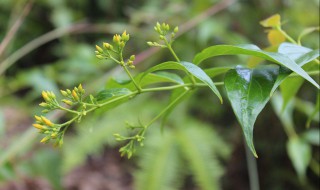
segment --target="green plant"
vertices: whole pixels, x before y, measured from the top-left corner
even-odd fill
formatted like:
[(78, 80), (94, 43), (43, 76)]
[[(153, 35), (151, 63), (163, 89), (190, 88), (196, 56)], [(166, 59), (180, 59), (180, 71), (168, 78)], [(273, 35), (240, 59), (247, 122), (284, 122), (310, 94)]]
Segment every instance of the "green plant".
[[(56, 145), (62, 145), (63, 137), (69, 126), (76, 121), (80, 122), (85, 115), (98, 109), (106, 111), (131, 99), (140, 94), (150, 92), (171, 91), (170, 101), (166, 107), (147, 123), (141, 121), (136, 125), (128, 124), (128, 129), (132, 130), (132, 135), (124, 136), (118, 133), (114, 134), (116, 140), (127, 142), (120, 150), (122, 156), (126, 155), (129, 159), (134, 153), (137, 145), (144, 146), (146, 132), (153, 123), (161, 118), (165, 121), (170, 112), (181, 102), (189, 96), (196, 90), (203, 87), (209, 87), (222, 103), (222, 96), (216, 86), (225, 86), (227, 97), (230, 101), (234, 112), (242, 128), (246, 142), (254, 156), (258, 157), (253, 142), (253, 131), (255, 120), (279, 86), (283, 97), (282, 111), (288, 109), (289, 102), (296, 95), (287, 91), (297, 91), (302, 83), (306, 80), (319, 89), (319, 84), (309, 75), (318, 75), (319, 58), (319, 50), (314, 50), (301, 46), (301, 38), (305, 35), (320, 28), (308, 29), (302, 33), (296, 41), (282, 30), (280, 16), (275, 15), (261, 22), (263, 26), (268, 28), (268, 38), (272, 46), (266, 50), (262, 50), (254, 45), (219, 45), (208, 47), (196, 55), (192, 62), (181, 61), (172, 47), (178, 28), (171, 29), (170, 25), (157, 23), (154, 29), (159, 35), (160, 42), (148, 42), (148, 45), (168, 49), (176, 60), (164, 62), (150, 68), (146, 71), (133, 76), (130, 70), (135, 68), (134, 64), (135, 56), (131, 55), (128, 59), (124, 59), (123, 52), (127, 42), (131, 37), (125, 32), (121, 35), (116, 34), (113, 38), (113, 44), (103, 43), (102, 47), (96, 46), (96, 56), (100, 59), (108, 59), (112, 60), (121, 66), (128, 76), (128, 80), (120, 81), (114, 80), (108, 83), (107, 88), (95, 95), (84, 96), (84, 90), (80, 84), (72, 90), (68, 89), (60, 92), (65, 98), (61, 101), (72, 107), (62, 107), (52, 92), (44, 91), (42, 95), (45, 101), (39, 105), (45, 108), (45, 113), (55, 109), (59, 109), (69, 112), (74, 115), (71, 119), (64, 123), (60, 124), (53, 123), (43, 116), (36, 116), (36, 123), (33, 125), (46, 135), (41, 141), (47, 142), (53, 139)], [(208, 59), (224, 55), (247, 55), (259, 57), (250, 59), (247, 65), (237, 66), (231, 69), (227, 67), (211, 67), (207, 69), (201, 69), (198, 65)], [(300, 138), (291, 127), (286, 127), (290, 139), (288, 147), (289, 155), (293, 155), (291, 150), (301, 146), (300, 140), (290, 141), (294, 138)], [(299, 174), (304, 175), (306, 167), (311, 163), (309, 157), (301, 161), (292, 159)], [(211, 78), (225, 73), (224, 81), (214, 83)], [(309, 124), (317, 114), (319, 108), (315, 107), (307, 123)], [(291, 84), (293, 80), (300, 80), (300, 85), (282, 85), (286, 83)], [(307, 145), (306, 151), (310, 156), (310, 147)], [(164, 70), (174, 70), (180, 72), (168, 72)], [(276, 111), (281, 119), (282, 114)], [(263, 60), (269, 61), (264, 64)], [(290, 44), (284, 41), (289, 40)]]

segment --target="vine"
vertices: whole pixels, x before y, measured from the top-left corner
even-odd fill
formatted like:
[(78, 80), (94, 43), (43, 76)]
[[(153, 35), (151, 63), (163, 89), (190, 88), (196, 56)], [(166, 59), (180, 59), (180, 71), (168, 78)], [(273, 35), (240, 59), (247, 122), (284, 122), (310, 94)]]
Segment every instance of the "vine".
[[(261, 22), (262, 26), (268, 28), (268, 38), (271, 45), (278, 47), (278, 52), (268, 52), (252, 44), (242, 45), (218, 45), (209, 47), (197, 54), (191, 62), (182, 61), (175, 52), (172, 46), (179, 27), (172, 28), (166, 23), (157, 23), (154, 29), (159, 35), (159, 42), (147, 42), (147, 45), (168, 49), (176, 61), (164, 62), (134, 76), (130, 70), (135, 68), (135, 56), (131, 55), (125, 60), (123, 53), (127, 43), (130, 39), (130, 35), (125, 30), (121, 35), (117, 34), (113, 36), (113, 43), (104, 42), (102, 46), (96, 45), (96, 57), (100, 59), (109, 59), (121, 66), (130, 80), (127, 84), (119, 83), (110, 86), (96, 95), (85, 96), (85, 91), (81, 84), (73, 89), (61, 90), (62, 100), (58, 101), (55, 94), (49, 91), (42, 91), (44, 101), (39, 105), (44, 108), (43, 113), (47, 113), (56, 109), (66, 111), (74, 116), (63, 124), (54, 123), (43, 116), (35, 116), (36, 123), (32, 125), (45, 135), (40, 142), (46, 143), (52, 140), (55, 146), (62, 146), (64, 135), (73, 122), (78, 122), (89, 113), (106, 106), (112, 108), (144, 93), (164, 91), (171, 91), (171, 97), (169, 103), (155, 117), (145, 124), (141, 122), (137, 125), (128, 124), (128, 128), (133, 131), (132, 136), (124, 136), (114, 133), (115, 139), (126, 143), (120, 150), (121, 155), (130, 158), (135, 152), (137, 146), (143, 146), (148, 128), (161, 118), (165, 118), (170, 111), (192, 91), (204, 87), (209, 87), (222, 103), (222, 97), (216, 86), (225, 86), (227, 97), (231, 103), (234, 112), (242, 128), (246, 142), (254, 156), (258, 158), (253, 141), (253, 131), (255, 120), (277, 88), (288, 78), (299, 76), (319, 89), (319, 86), (310, 75), (319, 75), (319, 69), (314, 69), (314, 65), (319, 65), (319, 50), (314, 50), (301, 46), (301, 37), (320, 28), (302, 32), (297, 41), (288, 35), (281, 27), (280, 15), (275, 15)], [(224, 55), (240, 55), (238, 54), (254, 56), (274, 63), (272, 64), (262, 64), (260, 60), (248, 65), (239, 65), (234, 68), (214, 67), (203, 69), (198, 66), (201, 62), (213, 57)], [(218, 74), (225, 74), (225, 81), (215, 82), (210, 79)], [(184, 72), (183, 76), (164, 70), (179, 70)], [(287, 55), (295, 48), (299, 50), (294, 54)], [(155, 84), (163, 84), (154, 88)], [(292, 43), (284, 42), (287, 40)]]

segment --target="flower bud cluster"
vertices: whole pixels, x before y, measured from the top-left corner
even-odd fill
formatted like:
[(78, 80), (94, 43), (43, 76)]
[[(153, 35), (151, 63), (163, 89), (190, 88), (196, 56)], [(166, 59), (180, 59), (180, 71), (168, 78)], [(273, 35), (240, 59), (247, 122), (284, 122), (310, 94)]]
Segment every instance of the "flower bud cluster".
[(64, 90), (60, 90), (61, 94), (67, 99), (62, 99), (61, 101), (70, 106), (71, 106), (76, 103), (80, 103), (82, 101), (85, 90), (83, 88), (81, 84), (77, 87), (73, 87), (75, 88), (72, 90), (68, 89)]
[[(113, 37), (113, 45), (110, 44), (105, 42), (103, 43), (102, 47), (96, 45), (96, 49), (95, 54), (96, 52), (96, 57), (100, 59), (111, 59), (115, 61), (122, 66), (127, 66), (131, 68), (135, 68), (136, 67), (132, 64), (135, 59), (134, 55), (133, 55), (129, 58), (127, 62), (124, 62), (122, 57), (122, 53), (124, 48), (126, 44), (129, 41), (130, 37), (130, 36), (125, 30), (121, 35), (117, 34), (116, 33)], [(115, 55), (120, 58), (119, 59), (119, 60), (114, 57), (113, 55)]]
[[(170, 30), (170, 26), (168, 24), (164, 23), (160, 24), (158, 21), (156, 25), (154, 28), (154, 29), (159, 35), (160, 40), (163, 41), (164, 41), (170, 44), (173, 42), (175, 36), (179, 29), (176, 27), (172, 30)], [(167, 47), (167, 44), (165, 45), (160, 44), (156, 42), (148, 42), (146, 43), (150, 46), (153, 46), (165, 48)], [(171, 31), (170, 38), (167, 38), (167, 36)]]
[(35, 122), (33, 125), (34, 127), (39, 130), (39, 133), (47, 135), (39, 142), (44, 143), (46, 143), (50, 141), (51, 139), (55, 139), (56, 140), (54, 144), (56, 146), (61, 146), (63, 143), (62, 136), (60, 131), (60, 127), (62, 127), (58, 124), (55, 124), (50, 121), (50, 120), (43, 116), (39, 116), (35, 115), (36, 124)]
[(129, 141), (125, 146), (121, 147), (119, 151), (121, 154), (121, 156), (123, 156), (127, 155), (128, 159), (129, 158), (133, 155), (136, 150), (136, 145), (144, 146), (144, 144), (143, 142), (145, 138), (144, 136), (146, 128), (142, 125), (134, 126), (128, 123), (126, 124), (128, 125), (127, 127), (132, 130), (136, 129), (140, 129), (136, 135), (128, 137), (123, 136), (119, 134), (114, 134), (114, 136), (117, 141)]
[(48, 113), (50, 111), (58, 108), (59, 107), (59, 103), (57, 102), (56, 97), (54, 93), (50, 91), (42, 91), (42, 96), (44, 100), (45, 101), (39, 104), (40, 106), (46, 108), (41, 112), (45, 113)]

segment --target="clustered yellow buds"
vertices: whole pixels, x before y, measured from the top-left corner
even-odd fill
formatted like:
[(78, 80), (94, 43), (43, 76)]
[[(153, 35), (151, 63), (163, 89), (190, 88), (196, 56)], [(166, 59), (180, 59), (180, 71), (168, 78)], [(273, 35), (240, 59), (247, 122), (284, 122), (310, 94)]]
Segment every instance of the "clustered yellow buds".
[(68, 99), (64, 99), (62, 100), (61, 101), (70, 106), (71, 106), (75, 103), (81, 102), (84, 94), (85, 92), (85, 91), (82, 86), (81, 83), (78, 87), (74, 87), (74, 89), (72, 90), (68, 89), (64, 90), (60, 90), (61, 94)]
[(43, 91), (42, 94), (42, 96), (44, 100), (45, 101), (39, 104), (42, 107), (47, 108), (41, 112), (46, 113), (59, 107), (59, 103), (57, 102), (56, 97), (54, 93), (49, 91)]
[[(114, 46), (111, 45), (111, 44), (104, 42), (103, 41), (102, 47), (96, 45), (96, 51), (95, 51), (97, 59), (111, 59), (114, 61), (115, 61), (122, 66), (127, 66), (130, 68), (135, 68), (135, 66), (133, 64), (134, 59), (135, 59), (134, 55), (133, 55), (129, 58), (127, 62), (125, 62), (122, 56), (122, 53), (124, 48), (126, 44), (129, 40), (130, 39), (130, 35), (125, 31), (120, 35), (121, 34), (115, 34), (113, 37), (113, 42)], [(76, 94), (72, 92), (74, 99), (78, 99), (77, 98)], [(116, 55), (119, 59), (118, 61), (115, 56), (112, 55)]]
[(153, 46), (165, 48), (167, 47), (167, 44), (171, 44), (173, 41), (175, 36), (178, 31), (179, 30), (177, 26), (171, 31), (171, 33), (170, 38), (167, 38), (168, 33), (169, 35), (170, 29), (171, 28), (168, 24), (164, 23), (160, 24), (158, 21), (156, 25), (154, 28), (154, 29), (159, 35), (160, 40), (164, 41), (165, 43), (165, 45), (157, 43), (158, 42), (148, 42), (146, 43), (150, 46)]
[(39, 130), (39, 132), (46, 135), (40, 142), (42, 143), (46, 143), (50, 141), (52, 139), (56, 139), (55, 145), (60, 146), (62, 145), (62, 139), (61, 141), (62, 136), (59, 133), (60, 129), (60, 125), (56, 124), (55, 124), (45, 117), (43, 116), (39, 116), (35, 115), (36, 124), (35, 122), (33, 125), (34, 127)]
[[(85, 102), (83, 102), (83, 98), (85, 91), (81, 84), (77, 85), (79, 86), (73, 88), (72, 90), (68, 89), (64, 90), (60, 90), (61, 94), (66, 98), (61, 100), (61, 101), (70, 106), (77, 104), (82, 108), (81, 112), (75, 111), (59, 105), (59, 104), (54, 93), (50, 91), (43, 91), (42, 96), (45, 101), (39, 104), (39, 105), (45, 108), (42, 112), (46, 113), (54, 109), (58, 109), (66, 111), (77, 114), (86, 115), (86, 106), (87, 106)], [(34, 128), (38, 129), (40, 133), (44, 134), (46, 136), (39, 142), (46, 143), (53, 139), (54, 141), (54, 146), (61, 146), (63, 143), (63, 138), (65, 130), (60, 129), (66, 127), (71, 124), (67, 122), (63, 124), (56, 124), (44, 116), (39, 116), (35, 115), (35, 122), (33, 125)], [(95, 105), (95, 101), (94, 97), (90, 97), (92, 104), (90, 105)], [(98, 52), (102, 50), (98, 47), (96, 47)], [(77, 119), (79, 120), (82, 118), (80, 117)]]

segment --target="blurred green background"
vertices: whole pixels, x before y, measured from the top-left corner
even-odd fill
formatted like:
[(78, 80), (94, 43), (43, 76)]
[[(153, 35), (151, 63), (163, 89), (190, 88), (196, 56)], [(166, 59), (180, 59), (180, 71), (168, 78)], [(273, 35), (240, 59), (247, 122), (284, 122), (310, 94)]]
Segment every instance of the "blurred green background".
[[(111, 62), (98, 60), (94, 53), (96, 44), (112, 40), (113, 34), (126, 30), (132, 36), (126, 50), (127, 55), (136, 54), (136, 73), (166, 60), (174, 60), (168, 52), (147, 47), (146, 42), (158, 38), (152, 28), (157, 21), (180, 27), (180, 35), (173, 46), (181, 59), (191, 61), (194, 55), (206, 47), (219, 44), (236, 44), (253, 43), (262, 48), (269, 46), (265, 32), (259, 21), (279, 12), (285, 23), (282, 27), (295, 39), (304, 28), (319, 25), (319, 0), (233, 0), (224, 1), (212, 0), (147, 0), (88, 0), (0, 0), (0, 186), (0, 190), (31, 189), (127, 190), (212, 189), (250, 189), (247, 161), (257, 164), (257, 175), (261, 189), (317, 189), (319, 184), (319, 128), (317, 122), (313, 122), (307, 134), (304, 124), (316, 99), (316, 90), (308, 84), (304, 84), (298, 94), (301, 109), (293, 109), (292, 114), (297, 131), (309, 135), (308, 139), (313, 142), (312, 161), (304, 179), (298, 177), (287, 154), (286, 148), (287, 138), (281, 123), (269, 103), (255, 124), (254, 140), (259, 157), (256, 162), (247, 157), (240, 127), (227, 100), (222, 106), (206, 89), (200, 90), (187, 101), (181, 104), (171, 115), (163, 133), (159, 130), (159, 124), (155, 124), (148, 133), (145, 144), (131, 160), (119, 156), (118, 150), (121, 145), (114, 140), (113, 133), (127, 133), (125, 122), (136, 123), (149, 120), (163, 108), (164, 103), (168, 101), (168, 93), (147, 94), (107, 112), (99, 112), (89, 115), (80, 123), (74, 124), (65, 138), (63, 148), (56, 148), (38, 143), (41, 138), (31, 126), (34, 114), (40, 114), (41, 90), (50, 90), (58, 94), (60, 89), (71, 88), (81, 83), (88, 92), (94, 94), (105, 87), (106, 82), (111, 78), (120, 78), (123, 74), (119, 68)], [(247, 57), (220, 57), (214, 59), (216, 66), (232, 66), (246, 63)], [(312, 48), (319, 48), (319, 33), (314, 33), (304, 38), (303, 45)], [(48, 116), (55, 121), (63, 121), (70, 117), (62, 112), (55, 112)], [(223, 80), (219, 77), (214, 80)]]

